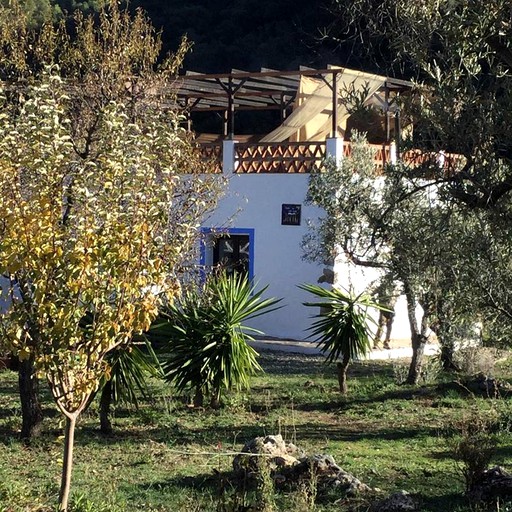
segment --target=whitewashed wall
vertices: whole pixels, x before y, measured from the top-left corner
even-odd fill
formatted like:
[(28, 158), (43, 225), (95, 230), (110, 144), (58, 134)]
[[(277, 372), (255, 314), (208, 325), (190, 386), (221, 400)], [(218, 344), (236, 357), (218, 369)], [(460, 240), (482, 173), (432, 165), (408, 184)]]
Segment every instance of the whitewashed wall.
[[(322, 274), (322, 266), (303, 261), (301, 257), (301, 240), (307, 230), (307, 218), (319, 218), (322, 212), (319, 208), (304, 205), (308, 182), (308, 174), (236, 174), (230, 176), (226, 195), (221, 199), (218, 208), (203, 226), (207, 228), (254, 228), (254, 277), (261, 287), (268, 285), (267, 296), (282, 297), (283, 308), (252, 321), (250, 325), (264, 331), (268, 335), (296, 339), (303, 339), (308, 335), (305, 331), (311, 324), (310, 317), (315, 309), (306, 307), (301, 304), (309, 299), (308, 295), (296, 286), (302, 283), (315, 283)], [(281, 226), (282, 204), (302, 204), (301, 226)]]
[[(252, 321), (250, 325), (264, 331), (266, 335), (292, 339), (304, 339), (308, 336), (307, 329), (311, 324), (311, 316), (318, 312), (314, 309), (301, 304), (313, 298), (296, 286), (302, 283), (315, 283), (323, 273), (324, 265), (302, 261), (301, 241), (307, 230), (307, 220), (323, 216), (322, 209), (304, 204), (308, 185), (308, 174), (236, 174), (229, 177), (228, 190), (211, 217), (203, 224), (203, 228), (231, 228), (254, 229), (254, 276), (260, 287), (268, 285), (267, 296), (282, 297), (284, 308)], [(335, 268), (339, 284), (347, 288), (351, 283), (360, 292), (370, 282), (377, 278), (376, 272), (350, 266), (338, 261)], [(302, 204), (301, 226), (281, 226), (281, 204)], [(393, 331), (393, 338), (406, 339), (410, 337), (404, 301), (400, 299)]]
[[(362, 267), (347, 263), (344, 257), (340, 257), (335, 263), (334, 272), (335, 270), (336, 280), (335, 284), (347, 289), (351, 289), (356, 293), (362, 293), (371, 283), (377, 283), (380, 276), (380, 271), (374, 268)], [(411, 335), (407, 313), (407, 306), (405, 296), (401, 295), (398, 300), (395, 307), (395, 317), (393, 323), (391, 338), (397, 340), (403, 341), (406, 345), (410, 340)], [(417, 316), (420, 320), (422, 313), (421, 307), (418, 306)], [(378, 314), (373, 317), (377, 320)]]

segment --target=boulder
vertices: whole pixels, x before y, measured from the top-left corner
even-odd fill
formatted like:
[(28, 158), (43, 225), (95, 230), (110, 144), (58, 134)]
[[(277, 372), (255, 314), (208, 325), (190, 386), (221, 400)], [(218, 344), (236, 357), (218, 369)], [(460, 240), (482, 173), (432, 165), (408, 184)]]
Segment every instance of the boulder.
[(483, 472), (481, 476), (474, 483), (468, 493), (468, 497), (473, 501), (478, 502), (482, 501), (487, 502), (493, 502), (500, 498), (512, 499), (512, 475), (499, 466), (496, 466)]
[(331, 455), (321, 454), (317, 454), (300, 459), (298, 464), (284, 470), (281, 476), (288, 481), (296, 481), (310, 477), (313, 472), (319, 484), (325, 487), (336, 487), (344, 491), (345, 494), (351, 496), (372, 491), (370, 487), (363, 483), (358, 479), (338, 466)]
[(420, 510), (420, 505), (418, 500), (406, 491), (403, 490), (393, 494), (387, 498), (373, 503), (369, 510), (372, 512), (415, 512)]
[(283, 467), (292, 466), (299, 463), (299, 459), (305, 456), (305, 452), (301, 450), (292, 443), (286, 443), (283, 439), (281, 435), (270, 435), (263, 437), (257, 437), (246, 443), (243, 447), (240, 454), (236, 455), (233, 461), (233, 467), (236, 472), (256, 472), (261, 456), (265, 458), (271, 469), (275, 471)]
[(323, 454), (318, 454), (307, 456), (305, 452), (292, 443), (286, 443), (280, 435), (258, 437), (245, 444), (241, 453), (234, 457), (233, 464), (234, 471), (249, 476), (256, 475), (263, 456), (270, 469), (271, 476), (277, 486), (293, 486), (299, 483), (310, 479), (313, 473), (317, 481), (318, 485), (324, 487), (336, 487), (343, 491), (345, 495), (354, 495), (371, 491), (372, 489), (355, 477), (338, 466), (331, 455)]

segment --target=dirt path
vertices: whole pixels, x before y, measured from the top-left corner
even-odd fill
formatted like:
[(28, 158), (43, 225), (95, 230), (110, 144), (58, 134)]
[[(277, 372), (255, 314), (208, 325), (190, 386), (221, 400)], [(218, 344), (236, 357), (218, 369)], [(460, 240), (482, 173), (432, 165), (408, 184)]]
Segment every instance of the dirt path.
[[(250, 343), (255, 349), (283, 352), (297, 353), (315, 355), (322, 354), (314, 342), (295, 340), (290, 340), (270, 338), (261, 338)], [(391, 349), (373, 349), (366, 359), (371, 360), (380, 360), (406, 358), (412, 357), (412, 348), (407, 345), (407, 340), (392, 340), (391, 345)], [(433, 355), (439, 352), (439, 346), (436, 344), (427, 344), (425, 351), (425, 355)]]

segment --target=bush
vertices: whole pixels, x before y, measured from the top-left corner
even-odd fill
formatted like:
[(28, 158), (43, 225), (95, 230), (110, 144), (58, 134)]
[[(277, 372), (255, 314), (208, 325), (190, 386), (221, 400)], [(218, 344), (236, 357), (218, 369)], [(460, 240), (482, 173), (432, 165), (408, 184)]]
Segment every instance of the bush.
[(195, 388), (195, 405), (202, 405), (204, 396), (209, 396), (211, 405), (219, 406), (222, 392), (231, 389), (241, 390), (248, 387), (250, 376), (262, 369), (257, 361), (257, 353), (247, 342), (252, 339), (251, 333), (263, 334), (261, 332), (243, 325), (245, 321), (272, 311), (280, 300), (274, 299), (261, 299), (266, 288), (257, 291), (244, 275), (229, 275), (222, 273), (208, 278), (201, 289), (193, 288), (185, 292), (175, 304), (169, 306), (162, 314), (163, 321), (152, 329), (160, 339), (166, 339), (165, 359), (162, 364), (166, 379), (175, 384), (178, 389), (182, 390), (189, 386)]
[(492, 432), (497, 420), (498, 419), (488, 412), (482, 413), (478, 411), (473, 411), (454, 425), (456, 435), (453, 441), (453, 447), (454, 457), (460, 464), (460, 468), (466, 484), (466, 491), (469, 492), (479, 480), (483, 474), (488, 468), (497, 446), (497, 442), (496, 435)]
[[(434, 356), (426, 359), (422, 367), (417, 383), (423, 385), (436, 383), (442, 370), (442, 364), (440, 358)], [(400, 385), (405, 384), (407, 381), (409, 370), (409, 364), (405, 362), (393, 362), (393, 371), (395, 382)]]
[(469, 376), (480, 374), (487, 376), (491, 376), (494, 374), (496, 362), (499, 354), (496, 349), (489, 348), (478, 346), (469, 346), (454, 353), (454, 362), (462, 374)]

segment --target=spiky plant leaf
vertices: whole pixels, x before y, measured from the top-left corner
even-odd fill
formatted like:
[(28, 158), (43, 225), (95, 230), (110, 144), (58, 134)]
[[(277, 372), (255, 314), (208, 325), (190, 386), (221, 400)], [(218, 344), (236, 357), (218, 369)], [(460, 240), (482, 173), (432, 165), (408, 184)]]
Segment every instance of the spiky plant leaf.
[(213, 394), (220, 398), (221, 391), (232, 389), (238, 390), (249, 387), (249, 377), (262, 369), (257, 361), (257, 352), (247, 343), (254, 338), (250, 335), (261, 332), (245, 325), (247, 320), (275, 310), (279, 300), (261, 298), (266, 288), (257, 290), (243, 275), (228, 275), (224, 273), (209, 278), (201, 290), (196, 289), (187, 291), (177, 302), (169, 306), (162, 316), (164, 321), (155, 326), (152, 330), (159, 339), (168, 339), (166, 359), (163, 363), (164, 372), (167, 380), (173, 382), (180, 391), (190, 385), (201, 389), (204, 394)]
[(304, 305), (312, 307), (320, 307), (320, 313), (314, 316), (315, 320), (309, 329), (311, 338), (315, 338), (320, 349), (326, 356), (326, 362), (333, 362), (346, 356), (351, 360), (363, 357), (371, 350), (371, 332), (368, 324), (375, 322), (369, 313), (369, 309), (388, 310), (372, 300), (370, 296), (364, 293), (357, 295), (336, 288), (326, 289), (317, 285), (303, 284), (298, 287), (323, 300), (316, 302), (305, 302)]

